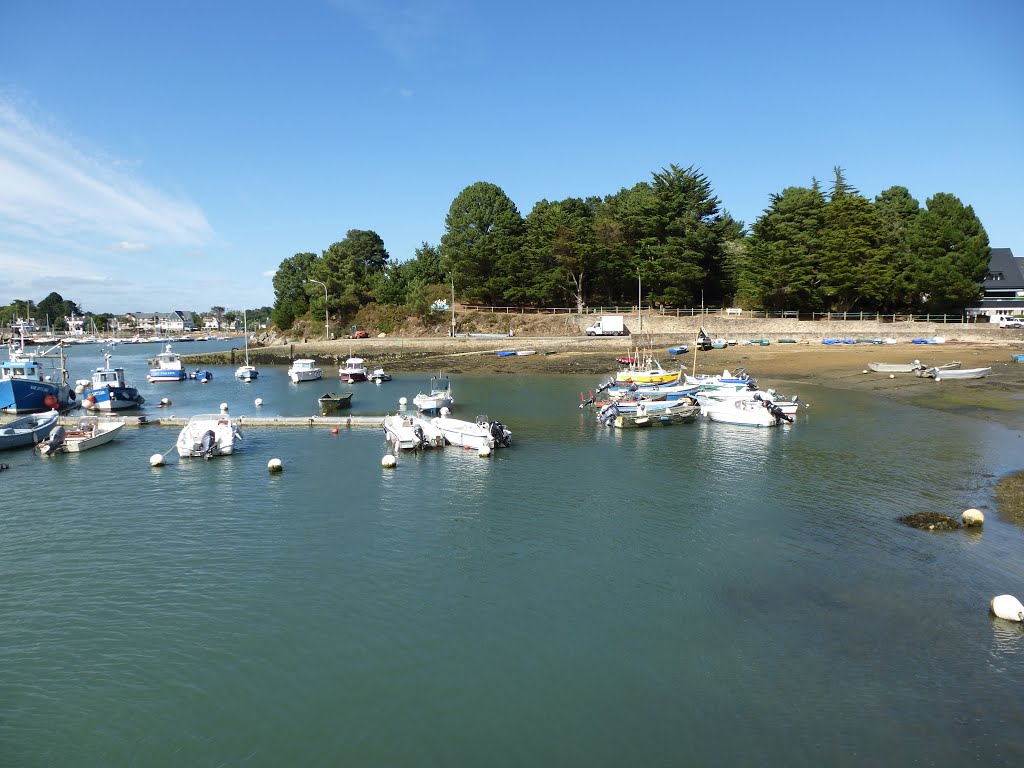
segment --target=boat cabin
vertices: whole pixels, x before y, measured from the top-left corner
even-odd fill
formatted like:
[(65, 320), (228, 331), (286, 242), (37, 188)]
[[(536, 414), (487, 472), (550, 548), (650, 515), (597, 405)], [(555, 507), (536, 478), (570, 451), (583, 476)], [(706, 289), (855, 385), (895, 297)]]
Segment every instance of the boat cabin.
[(125, 377), (123, 368), (117, 368), (113, 369), (105, 368), (96, 368), (92, 376), (92, 384), (93, 388), (101, 388), (105, 387), (116, 388), (125, 387)]

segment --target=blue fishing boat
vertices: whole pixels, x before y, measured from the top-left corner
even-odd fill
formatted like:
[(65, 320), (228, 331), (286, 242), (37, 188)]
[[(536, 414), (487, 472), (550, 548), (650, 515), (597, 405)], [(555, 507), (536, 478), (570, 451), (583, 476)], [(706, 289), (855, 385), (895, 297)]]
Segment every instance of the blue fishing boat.
[[(62, 344), (41, 353), (26, 353), (23, 346), (11, 344), (9, 348), (9, 360), (0, 363), (0, 411), (16, 414), (40, 412), (53, 409), (62, 410), (69, 408), (76, 397), (67, 382), (68, 375), (65, 367)], [(59, 350), (59, 355), (53, 355), (54, 350)], [(49, 367), (43, 364), (49, 362)]]
[(124, 369), (120, 367), (111, 367), (111, 353), (105, 353), (104, 357), (105, 365), (94, 370), (92, 374), (91, 388), (82, 393), (82, 407), (91, 410), (112, 411), (139, 407), (145, 402), (145, 398), (139, 393), (137, 388), (130, 386), (126, 383)]
[(182, 365), (180, 356), (173, 352), (170, 344), (167, 344), (164, 351), (158, 354), (154, 360), (154, 366), (148, 374), (147, 379), (150, 383), (177, 381), (183, 381), (188, 377)]

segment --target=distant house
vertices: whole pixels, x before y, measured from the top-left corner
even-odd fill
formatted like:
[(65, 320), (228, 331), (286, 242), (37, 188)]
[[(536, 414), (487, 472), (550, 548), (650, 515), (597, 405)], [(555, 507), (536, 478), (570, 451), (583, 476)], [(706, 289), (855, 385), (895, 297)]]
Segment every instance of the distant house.
[(978, 306), (967, 308), (966, 313), (972, 319), (988, 318), (991, 323), (1004, 316), (1017, 316), (1024, 317), (1024, 258), (1014, 256), (1011, 248), (992, 248), (988, 273), (982, 283), (984, 295)]
[(123, 327), (131, 329), (139, 333), (159, 334), (164, 333), (179, 333), (195, 330), (194, 318), (190, 312), (180, 311), (173, 311), (168, 313), (128, 313), (124, 316)]

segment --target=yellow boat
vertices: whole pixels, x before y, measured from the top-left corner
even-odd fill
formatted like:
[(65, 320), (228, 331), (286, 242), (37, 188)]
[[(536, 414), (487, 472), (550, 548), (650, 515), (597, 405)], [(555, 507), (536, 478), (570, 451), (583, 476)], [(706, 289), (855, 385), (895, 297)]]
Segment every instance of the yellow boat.
[(669, 371), (663, 368), (659, 362), (649, 355), (640, 363), (627, 366), (616, 373), (615, 379), (617, 383), (660, 384), (671, 382), (679, 379), (681, 371)]

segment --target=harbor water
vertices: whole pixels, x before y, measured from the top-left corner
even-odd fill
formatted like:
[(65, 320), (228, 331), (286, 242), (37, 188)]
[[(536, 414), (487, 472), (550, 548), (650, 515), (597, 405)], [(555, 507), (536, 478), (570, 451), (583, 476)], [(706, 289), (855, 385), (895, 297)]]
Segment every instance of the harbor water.
[[(1006, 592), (1024, 598), (1024, 532), (1000, 519), (992, 497), (997, 478), (1024, 465), (1020, 431), (994, 423), (820, 387), (797, 392), (810, 404), (791, 426), (762, 430), (701, 422), (664, 429), (610, 431), (576, 406), (595, 377), (452, 375), (456, 417), (499, 419), (513, 431), (513, 445), (488, 458), (453, 448), (400, 457), (393, 471), (380, 467), (388, 446), (380, 429), (248, 428), (235, 456), (180, 461), (172, 449), (178, 430), (155, 426), (125, 428), (114, 444), (46, 459), (25, 449), (1, 453), (0, 488), (0, 766), (74, 766), (678, 766), (1020, 765), (1024, 760), (1024, 630), (988, 615), (989, 598)], [(154, 344), (113, 348), (114, 360), (146, 397), (146, 417), (215, 412), (223, 401), (234, 415), (314, 415), (323, 393), (354, 390), (352, 414), (384, 414), (429, 386), (429, 375), (396, 373), (391, 383), (342, 385), (332, 367), (318, 383), (290, 384), (283, 367), (264, 367), (251, 385), (233, 379), (233, 367), (213, 366), (213, 382), (145, 383)], [(937, 533), (906, 528), (897, 518), (916, 511), (958, 515), (971, 506), (985, 510), (985, 528)], [(72, 350), (72, 380), (103, 363), (99, 347)], [(181, 354), (241, 345), (236, 341), (174, 345)], [(150, 467), (153, 453), (168, 453), (166, 467)], [(268, 473), (269, 459), (281, 458), (284, 472)]]

